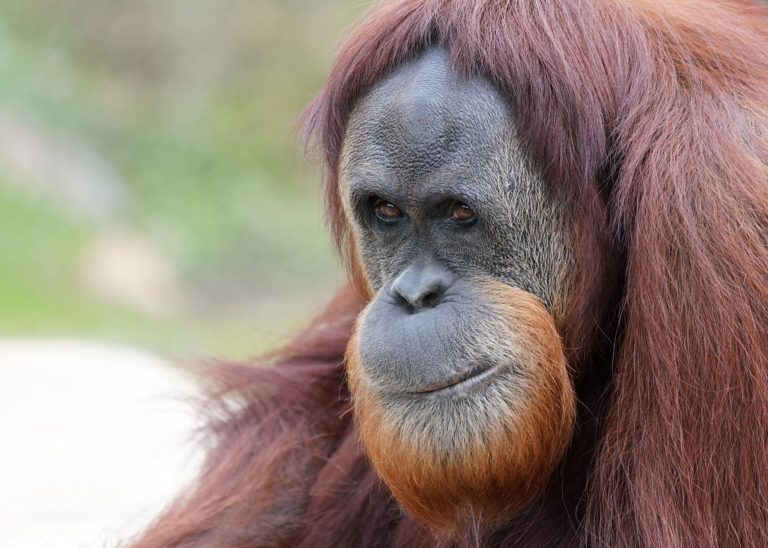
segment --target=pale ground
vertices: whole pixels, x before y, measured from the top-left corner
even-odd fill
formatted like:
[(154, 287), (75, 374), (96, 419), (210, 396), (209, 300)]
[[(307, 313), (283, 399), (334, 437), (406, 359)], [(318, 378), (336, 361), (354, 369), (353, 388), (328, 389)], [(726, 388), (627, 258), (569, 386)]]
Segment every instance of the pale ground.
[(201, 457), (191, 442), (196, 421), (189, 398), (195, 393), (194, 383), (177, 368), (153, 356), (134, 349), (67, 340), (0, 339), (0, 532), (0, 547), (113, 547), (143, 528), (186, 482), (193, 478)]

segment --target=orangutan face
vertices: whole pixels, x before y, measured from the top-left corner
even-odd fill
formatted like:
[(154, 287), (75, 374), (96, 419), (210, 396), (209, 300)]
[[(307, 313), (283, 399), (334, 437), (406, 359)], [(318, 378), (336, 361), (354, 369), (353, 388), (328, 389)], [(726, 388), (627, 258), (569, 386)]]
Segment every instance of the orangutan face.
[(385, 78), (359, 102), (348, 125), (340, 169), (345, 211), (352, 226), (357, 252), (373, 297), (360, 319), (347, 351), (348, 375), (362, 441), (375, 468), (405, 509), (436, 528), (454, 529), (471, 516), (494, 522), (508, 517), (536, 497), (561, 459), (573, 432), (575, 399), (558, 330), (568, 299), (570, 273), (573, 269), (573, 228), (564, 199), (549, 192), (521, 150), (510, 109), (491, 83), (481, 78), (465, 78), (451, 71), (446, 51), (434, 48)]

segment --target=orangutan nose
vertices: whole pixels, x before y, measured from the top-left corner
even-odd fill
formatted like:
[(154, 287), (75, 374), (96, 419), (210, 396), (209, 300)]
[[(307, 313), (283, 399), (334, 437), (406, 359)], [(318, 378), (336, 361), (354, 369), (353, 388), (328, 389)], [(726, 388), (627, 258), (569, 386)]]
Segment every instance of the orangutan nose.
[(417, 262), (407, 267), (394, 281), (391, 288), (391, 295), (402, 305), (412, 312), (417, 312), (422, 309), (435, 307), (440, 303), (446, 290), (454, 283), (455, 277), (450, 271), (434, 262)]

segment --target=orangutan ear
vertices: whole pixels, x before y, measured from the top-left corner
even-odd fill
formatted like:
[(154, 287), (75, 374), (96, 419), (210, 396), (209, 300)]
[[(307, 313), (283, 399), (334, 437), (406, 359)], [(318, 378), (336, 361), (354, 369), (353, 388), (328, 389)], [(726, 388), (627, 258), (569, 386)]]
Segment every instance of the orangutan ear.
[[(768, 410), (768, 116), (768, 50), (745, 46), (757, 30), (729, 24), (726, 9), (712, 26), (713, 16), (683, 2), (647, 12), (648, 33), (661, 38), (651, 45), (657, 62), (646, 95), (627, 102), (633, 109), (620, 114), (623, 163), (613, 198), (614, 208), (629, 242), (626, 287), (624, 338), (615, 368), (612, 402), (592, 492), (591, 513), (594, 528), (608, 545), (702, 545), (761, 545), (766, 541), (749, 535), (765, 528), (766, 510), (759, 502), (768, 492), (768, 448), (765, 425)], [(707, 28), (706, 41), (694, 32)], [(663, 523), (656, 517), (663, 507)]]

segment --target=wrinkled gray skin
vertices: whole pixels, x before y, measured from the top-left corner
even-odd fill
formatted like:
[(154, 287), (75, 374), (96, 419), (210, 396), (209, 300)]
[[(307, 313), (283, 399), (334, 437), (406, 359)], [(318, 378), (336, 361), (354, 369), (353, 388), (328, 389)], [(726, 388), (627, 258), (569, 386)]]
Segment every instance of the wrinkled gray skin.
[[(435, 48), (406, 64), (375, 86), (356, 106), (347, 129), (341, 169), (342, 191), (364, 267), (376, 295), (360, 327), (360, 355), (363, 371), (369, 382), (384, 395), (426, 398), (462, 396), (469, 389), (440, 389), (489, 369), (505, 346), (494, 339), (504, 335), (497, 322), (504, 322), (482, 291), (481, 282), (490, 278), (537, 295), (550, 311), (564, 299), (572, 261), (570, 216), (563, 201), (546, 192), (542, 178), (525, 158), (515, 134), (513, 114), (493, 84), (481, 77), (463, 78), (450, 69), (447, 51)], [(372, 207), (378, 197), (391, 202), (404, 213), (400, 220), (386, 224), (377, 218)], [(451, 202), (464, 202), (476, 212), (477, 222), (466, 226), (450, 219)]]

